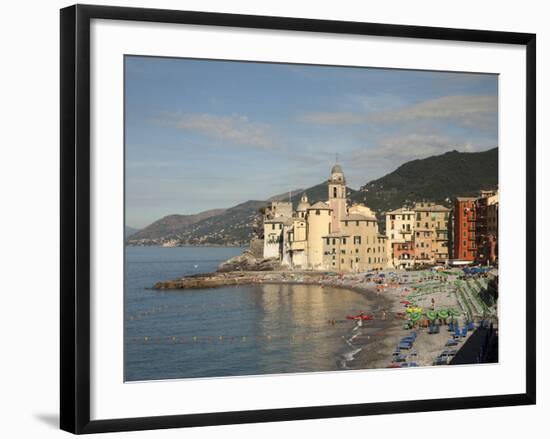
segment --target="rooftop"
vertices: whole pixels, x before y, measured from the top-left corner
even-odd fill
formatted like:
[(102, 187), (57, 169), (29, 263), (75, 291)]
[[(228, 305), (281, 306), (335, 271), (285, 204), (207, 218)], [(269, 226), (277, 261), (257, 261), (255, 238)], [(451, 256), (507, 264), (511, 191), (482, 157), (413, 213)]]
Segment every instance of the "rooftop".
[(376, 221), (376, 218), (359, 214), (351, 214), (349, 215), (345, 216), (339, 221)]
[(325, 209), (329, 210), (330, 208), (328, 204), (324, 202), (320, 201), (319, 201), (308, 207), (308, 210), (315, 209)]

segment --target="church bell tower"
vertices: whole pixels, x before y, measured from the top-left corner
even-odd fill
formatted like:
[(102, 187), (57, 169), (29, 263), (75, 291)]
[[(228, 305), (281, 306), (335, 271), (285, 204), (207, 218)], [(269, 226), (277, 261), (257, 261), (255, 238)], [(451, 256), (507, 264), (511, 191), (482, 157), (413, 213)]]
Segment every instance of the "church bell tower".
[(331, 230), (334, 232), (340, 232), (340, 221), (346, 214), (346, 184), (344, 175), (341, 167), (339, 164), (335, 164), (332, 169), (328, 183), (329, 197), (329, 205), (332, 210), (332, 225)]

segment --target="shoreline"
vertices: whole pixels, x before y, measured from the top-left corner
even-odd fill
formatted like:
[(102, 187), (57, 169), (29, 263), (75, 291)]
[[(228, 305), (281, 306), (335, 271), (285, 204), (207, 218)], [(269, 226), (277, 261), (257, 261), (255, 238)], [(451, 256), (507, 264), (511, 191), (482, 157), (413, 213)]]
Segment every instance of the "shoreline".
[[(372, 309), (367, 313), (373, 315), (375, 319), (363, 321), (361, 326), (354, 327), (347, 342), (351, 349), (350, 357), (343, 361), (344, 369), (365, 369), (397, 367), (404, 363), (420, 366), (431, 366), (441, 353), (449, 349), (445, 343), (454, 336), (443, 323), (438, 334), (430, 334), (426, 325), (420, 323), (413, 329), (404, 329), (408, 321), (405, 311), (407, 301), (411, 301), (427, 310), (432, 300), (437, 304), (437, 309), (462, 308), (452, 279), (443, 280), (432, 272), (425, 270), (406, 275), (396, 280), (387, 274), (377, 273), (345, 273), (302, 271), (237, 271), (196, 274), (180, 278), (156, 283), (152, 288), (160, 290), (199, 289), (243, 285), (310, 285), (348, 290), (364, 295), (372, 304)], [(417, 334), (413, 348), (399, 352), (406, 358), (397, 363), (394, 353), (402, 337), (410, 336), (413, 332)], [(476, 331), (469, 330), (452, 349), (459, 351)], [(465, 324), (465, 317), (459, 316), (457, 320), (462, 328)], [(371, 278), (378, 278), (377, 283)]]

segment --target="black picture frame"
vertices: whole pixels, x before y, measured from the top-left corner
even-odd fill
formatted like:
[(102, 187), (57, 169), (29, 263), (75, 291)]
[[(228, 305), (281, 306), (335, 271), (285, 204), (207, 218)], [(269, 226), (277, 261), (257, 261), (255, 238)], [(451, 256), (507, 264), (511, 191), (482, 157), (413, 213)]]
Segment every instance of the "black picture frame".
[[(73, 5), (60, 11), (61, 156), (61, 214), (60, 365), (60, 427), (75, 434), (184, 427), (341, 417), (536, 404), (536, 316), (535, 311), (536, 217), (536, 38), (535, 34), (352, 22), (184, 11), (85, 5)], [(521, 45), (526, 47), (526, 186), (526, 274), (526, 392), (520, 394), (324, 406), (214, 413), (188, 414), (120, 419), (90, 420), (90, 140), (90, 23), (91, 19), (124, 20), (296, 31), (444, 40)]]

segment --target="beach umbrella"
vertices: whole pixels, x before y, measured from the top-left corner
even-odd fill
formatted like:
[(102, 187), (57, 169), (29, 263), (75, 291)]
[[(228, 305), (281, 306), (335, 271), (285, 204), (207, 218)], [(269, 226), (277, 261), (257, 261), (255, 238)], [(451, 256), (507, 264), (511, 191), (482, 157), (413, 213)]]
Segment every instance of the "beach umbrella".
[(432, 321), (436, 319), (438, 314), (438, 313), (432, 310), (430, 310), (426, 312), (426, 317), (430, 320)]
[(450, 308), (448, 311), (449, 315), (453, 317), (458, 317), (462, 314), (459, 311), (453, 308)]
[(411, 321), (415, 322), (421, 318), (421, 313), (420, 313), (416, 311), (414, 312), (412, 312), (409, 317), (410, 317)]
[(448, 318), (449, 317), (449, 313), (446, 309), (442, 309), (438, 311), (438, 317), (444, 320)]

